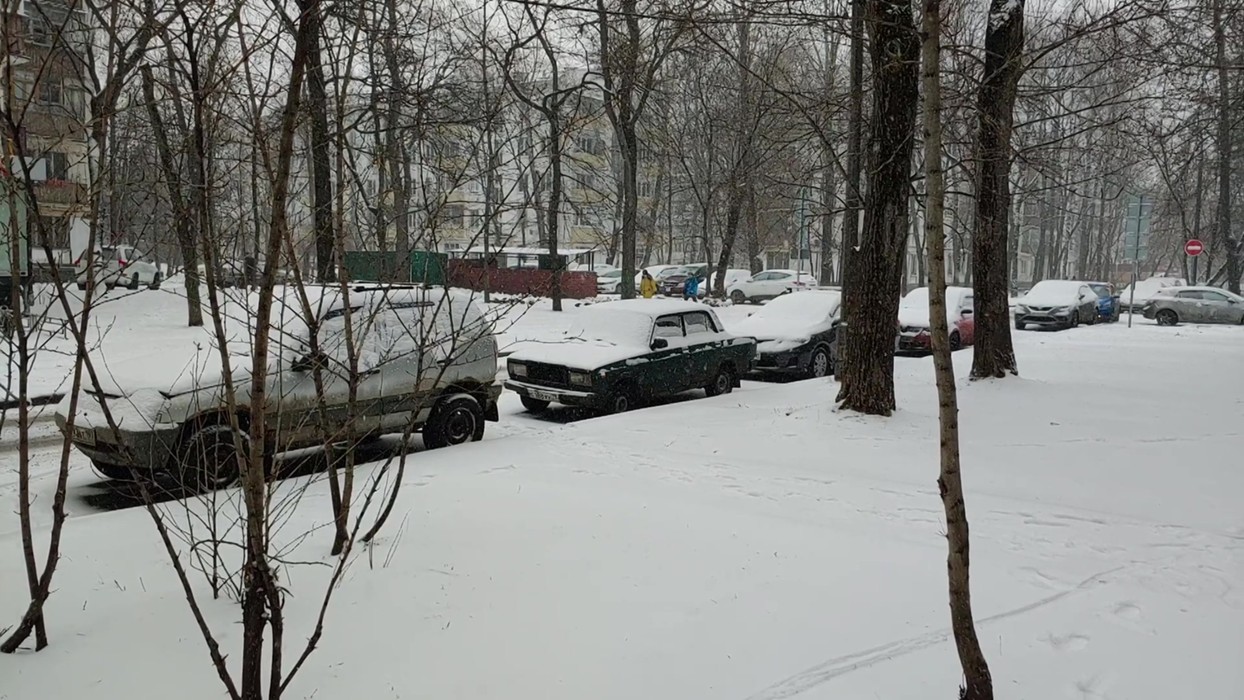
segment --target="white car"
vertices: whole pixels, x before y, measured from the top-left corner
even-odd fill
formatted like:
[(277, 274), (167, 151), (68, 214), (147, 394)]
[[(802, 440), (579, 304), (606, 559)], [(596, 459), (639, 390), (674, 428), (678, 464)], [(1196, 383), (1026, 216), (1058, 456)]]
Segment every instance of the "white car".
[(615, 269), (597, 273), (597, 290), (599, 294), (615, 294), (619, 293), (619, 288), (622, 275), (622, 270)]
[(1139, 313), (1146, 305), (1160, 290), (1175, 287), (1187, 286), (1186, 280), (1179, 278), (1158, 276), (1138, 281), (1135, 285), (1129, 284), (1119, 293), (1119, 306), (1122, 311), (1126, 311), (1130, 309)]
[(735, 304), (752, 303), (774, 298), (792, 291), (800, 291), (815, 288), (818, 284), (816, 277), (810, 273), (787, 269), (774, 269), (763, 271), (727, 287), (727, 294)]
[[(726, 269), (723, 284), (723, 288), (728, 290), (738, 283), (748, 280), (752, 277), (752, 272), (748, 269)], [(710, 276), (708, 282), (700, 288), (703, 291), (714, 284), (717, 277), (717, 272), (715, 269)]]
[[(96, 248), (91, 260), (93, 271), (93, 283), (109, 289), (119, 286), (123, 286), (136, 290), (143, 286), (153, 289), (159, 289), (162, 275), (157, 265), (144, 259), (143, 253), (130, 245), (111, 245)], [(86, 290), (88, 282), (87, 256), (85, 252), (75, 262), (77, 284), (79, 289)]]
[(686, 266), (680, 265), (654, 265), (645, 268), (636, 274), (634, 281), (637, 290), (642, 278), (643, 271), (647, 271), (654, 279), (659, 281), (663, 277), (677, 272)]

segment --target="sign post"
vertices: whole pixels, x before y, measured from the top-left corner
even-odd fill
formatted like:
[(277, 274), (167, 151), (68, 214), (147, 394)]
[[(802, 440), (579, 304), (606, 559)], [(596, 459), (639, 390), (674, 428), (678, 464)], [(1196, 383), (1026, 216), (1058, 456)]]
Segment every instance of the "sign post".
[(1125, 260), (1132, 262), (1132, 277), (1128, 307), (1128, 327), (1131, 328), (1134, 311), (1135, 290), (1139, 277), (1139, 263), (1147, 257), (1147, 241), (1149, 230), (1149, 219), (1152, 208), (1152, 202), (1147, 202), (1143, 194), (1128, 199), (1125, 223)]
[(1205, 246), (1201, 240), (1193, 238), (1186, 242), (1184, 248), (1185, 253), (1192, 258), (1191, 279), (1191, 284), (1194, 286), (1198, 284), (1198, 264), (1199, 256), (1205, 251)]

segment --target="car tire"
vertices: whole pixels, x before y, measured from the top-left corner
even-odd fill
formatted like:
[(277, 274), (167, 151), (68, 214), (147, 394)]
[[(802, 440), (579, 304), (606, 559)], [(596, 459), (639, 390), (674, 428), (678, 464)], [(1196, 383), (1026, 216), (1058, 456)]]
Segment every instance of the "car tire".
[(177, 462), (174, 466), (174, 473), (182, 487), (192, 493), (203, 493), (229, 487), (236, 483), (240, 475), (239, 464), (249, 457), (249, 441), (244, 433), (240, 435), (243, 453), (238, 453), (234, 429), (227, 423), (208, 423), (196, 429), (181, 444), (176, 454)]
[(1080, 323), (1079, 313), (1077, 310), (1071, 317), (1068, 323), (1068, 328), (1077, 328)]
[(636, 392), (628, 385), (623, 385), (615, 387), (608, 397), (605, 408), (608, 413), (613, 414), (618, 414), (628, 412), (636, 407)]
[(537, 399), (527, 396), (520, 396), (520, 400), (524, 408), (528, 411), (534, 413), (539, 413), (548, 409), (550, 405), (549, 401)]
[(148, 285), (148, 289), (153, 290), (159, 290), (162, 282), (162, 275), (158, 270), (153, 276), (152, 282)]
[(84, 282), (79, 281), (78, 283), (77, 281), (77, 288), (81, 291), (85, 291), (88, 289), (88, 285)]
[(828, 350), (823, 347), (817, 347), (810, 358), (808, 366), (807, 375), (810, 378), (820, 378), (829, 376), (834, 373), (833, 363)]
[(1020, 320), (1015, 320), (1015, 330), (1022, 331), (1026, 330), (1027, 324)]
[(708, 397), (713, 397), (728, 394), (732, 392), (734, 387), (734, 372), (732, 367), (728, 365), (724, 365), (718, 371), (711, 383), (705, 387), (705, 392)]
[(950, 349), (952, 352), (960, 350), (962, 348), (961, 337), (957, 331), (950, 334), (949, 341), (950, 345)]
[(478, 440), (482, 438), (483, 433), (484, 415), (478, 400), (468, 394), (455, 394), (441, 399), (434, 408), (427, 422), (422, 429), (425, 446), (429, 449), (436, 449)]
[(735, 290), (730, 293), (730, 298), (733, 304), (737, 305), (741, 305), (747, 302), (747, 297), (741, 290)]
[(132, 274), (129, 282), (128, 289), (135, 291), (140, 288), (140, 281), (139, 274), (136, 272)]
[(1168, 309), (1162, 309), (1155, 316), (1158, 325), (1163, 326), (1173, 326), (1177, 325), (1179, 321), (1177, 313), (1175, 311)]

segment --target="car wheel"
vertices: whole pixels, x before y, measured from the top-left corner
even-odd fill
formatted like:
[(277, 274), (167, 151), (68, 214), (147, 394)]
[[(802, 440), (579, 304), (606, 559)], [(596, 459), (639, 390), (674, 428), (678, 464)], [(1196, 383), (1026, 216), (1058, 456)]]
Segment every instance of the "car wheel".
[(154, 275), (152, 281), (147, 287), (151, 290), (156, 290), (160, 289), (162, 278), (161, 273), (157, 271)]
[(231, 486), (239, 479), (241, 461), (248, 458), (248, 440), (246, 434), (239, 435), (243, 451), (239, 454), (233, 428), (226, 423), (212, 423), (199, 428), (182, 444), (177, 454), (176, 475), (182, 487), (194, 493), (202, 493)]
[(1167, 309), (1163, 309), (1156, 314), (1156, 320), (1158, 325), (1163, 326), (1175, 326), (1178, 322), (1178, 316), (1173, 310)]
[(80, 282), (77, 282), (77, 288), (81, 291), (85, 291), (89, 288), (85, 282), (78, 281)]
[(424, 443), (430, 450), (482, 439), (483, 413), (477, 400), (472, 396), (465, 394), (457, 394), (441, 400), (434, 408), (431, 415), (423, 428)]
[(961, 335), (957, 332), (951, 333), (949, 340), (950, 342), (950, 348), (952, 352), (960, 350), (962, 346), (961, 341)]
[(822, 347), (818, 347), (813, 353), (809, 362), (808, 375), (812, 378), (819, 378), (828, 376), (833, 373), (832, 361), (828, 351)]
[(1015, 329), (1021, 331), (1026, 330), (1026, 323), (1020, 320), (1015, 320)]
[(1079, 326), (1080, 320), (1078, 311), (1072, 315), (1068, 323), (1068, 328), (1075, 328)]
[(711, 383), (704, 388), (707, 396), (712, 397), (732, 393), (734, 386), (734, 373), (732, 368), (728, 365), (721, 367)]
[(133, 290), (138, 290), (140, 286), (139, 274), (136, 271), (131, 277), (129, 282), (128, 289)]
[(636, 394), (632, 388), (628, 385), (622, 385), (614, 388), (613, 392), (608, 397), (605, 407), (608, 413), (615, 414), (624, 413), (631, 410), (636, 407)]
[(521, 402), (524, 408), (530, 412), (537, 413), (547, 410), (550, 405), (549, 401), (537, 399), (527, 396), (520, 396)]
[(731, 300), (734, 304), (739, 305), (743, 304), (747, 302), (747, 297), (744, 293), (739, 290), (733, 290), (730, 295)]

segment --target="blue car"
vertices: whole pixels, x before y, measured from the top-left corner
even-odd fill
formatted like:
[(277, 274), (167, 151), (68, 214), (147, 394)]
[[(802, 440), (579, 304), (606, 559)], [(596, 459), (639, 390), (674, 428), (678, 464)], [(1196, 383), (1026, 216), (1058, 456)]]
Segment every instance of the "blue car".
[(1099, 321), (1114, 322), (1119, 321), (1120, 311), (1120, 300), (1112, 284), (1101, 282), (1088, 282), (1088, 286), (1098, 295), (1097, 308)]

